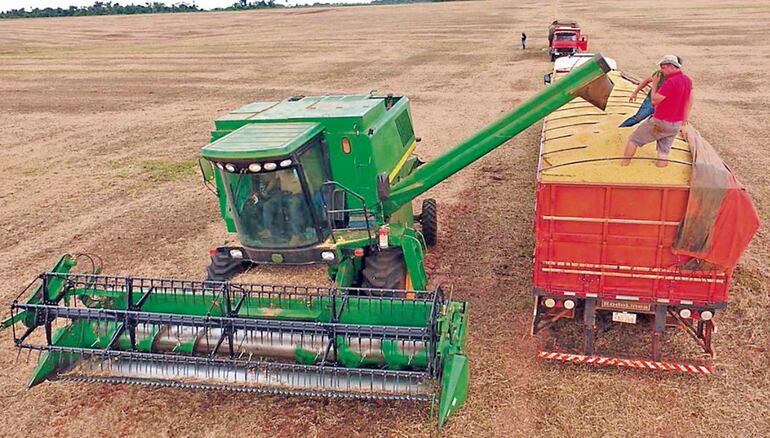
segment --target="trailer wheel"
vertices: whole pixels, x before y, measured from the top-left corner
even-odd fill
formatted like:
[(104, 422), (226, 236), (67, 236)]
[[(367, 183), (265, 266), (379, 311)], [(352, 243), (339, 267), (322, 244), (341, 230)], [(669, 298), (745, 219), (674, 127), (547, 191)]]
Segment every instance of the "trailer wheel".
[(433, 246), (437, 243), (438, 233), (437, 208), (437, 204), (435, 199), (424, 199), (422, 205), (422, 210), (420, 216), (420, 220), (423, 236), (427, 245), (429, 246)]
[(387, 289), (404, 289), (406, 278), (406, 267), (402, 250), (394, 247), (369, 254), (364, 260), (364, 267), (362, 271), (362, 281), (361, 286), (364, 288)]

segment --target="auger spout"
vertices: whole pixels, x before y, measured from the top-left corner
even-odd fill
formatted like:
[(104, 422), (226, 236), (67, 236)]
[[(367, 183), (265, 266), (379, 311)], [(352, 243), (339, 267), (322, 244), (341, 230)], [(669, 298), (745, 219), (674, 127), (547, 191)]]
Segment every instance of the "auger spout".
[(577, 97), (581, 97), (601, 109), (605, 108), (608, 96), (613, 86), (605, 74), (612, 69), (601, 54), (596, 54), (592, 59), (503, 116), (480, 130), (473, 135), (431, 161), (421, 166), (402, 180), (391, 187), (389, 196), (383, 203), (385, 215), (389, 216), (401, 207), (434, 186), (493, 150), (536, 122)]

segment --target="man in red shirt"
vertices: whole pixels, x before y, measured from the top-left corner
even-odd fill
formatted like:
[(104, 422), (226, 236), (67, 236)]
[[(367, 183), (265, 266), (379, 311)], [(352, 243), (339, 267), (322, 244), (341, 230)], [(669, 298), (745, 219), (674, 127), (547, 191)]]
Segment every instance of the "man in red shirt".
[(675, 55), (666, 55), (658, 62), (665, 79), (657, 89), (658, 77), (653, 78), (651, 94), (651, 102), (654, 108), (653, 116), (641, 124), (630, 136), (624, 152), (625, 159), (621, 162), (621, 166), (628, 166), (637, 148), (653, 141), (657, 142), (657, 152), (658, 160), (654, 163), (659, 167), (665, 167), (668, 163), (667, 159), (673, 142), (682, 124), (687, 124), (692, 101), (691, 94), (692, 82), (681, 70), (681, 65)]

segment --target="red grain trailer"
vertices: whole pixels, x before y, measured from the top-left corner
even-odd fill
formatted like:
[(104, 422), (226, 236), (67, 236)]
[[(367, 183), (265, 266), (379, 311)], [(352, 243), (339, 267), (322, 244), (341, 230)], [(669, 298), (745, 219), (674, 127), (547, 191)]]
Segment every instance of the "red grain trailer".
[(554, 20), (549, 27), (548, 39), (549, 43), (549, 53), (551, 61), (555, 61), (558, 57), (574, 55), (578, 53), (587, 51), (588, 43), (586, 36), (577, 22), (572, 20)]
[[(543, 124), (538, 172), (534, 231), (536, 238), (533, 269), (534, 306), (533, 335), (563, 319), (572, 319), (583, 326), (583, 347), (581, 352), (542, 351), (539, 356), (546, 359), (709, 373), (708, 366), (663, 362), (661, 349), (666, 328), (676, 326), (690, 334), (707, 354), (714, 355), (711, 339), (714, 328), (713, 317), (727, 305), (729, 281), (738, 258), (759, 225), (751, 200), (709, 144), (692, 128), (675, 141), (666, 168), (655, 167), (655, 144), (641, 148), (629, 167), (621, 167), (622, 150), (633, 128), (617, 128), (621, 121), (636, 110), (638, 103), (630, 103), (628, 98), (636, 85), (635, 80), (617, 70), (608, 74), (615, 85), (605, 111), (600, 111), (581, 99), (577, 99), (548, 116)], [(613, 324), (649, 324), (652, 330), (651, 361), (599, 355), (593, 347), (599, 328), (607, 328)], [(554, 80), (565, 73), (555, 69)]]

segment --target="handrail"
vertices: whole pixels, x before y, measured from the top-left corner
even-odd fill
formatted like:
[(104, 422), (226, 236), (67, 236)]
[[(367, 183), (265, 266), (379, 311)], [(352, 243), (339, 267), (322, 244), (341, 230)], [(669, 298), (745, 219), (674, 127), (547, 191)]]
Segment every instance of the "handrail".
[(324, 209), (326, 212), (326, 217), (333, 242), (337, 243), (333, 232), (338, 229), (355, 230), (361, 230), (361, 227), (335, 228), (332, 218), (332, 215), (336, 213), (352, 213), (359, 212), (363, 214), (366, 225), (366, 229), (368, 236), (370, 242), (374, 240), (372, 232), (372, 227), (370, 223), (370, 216), (374, 217), (374, 213), (369, 210), (366, 206), (365, 198), (361, 195), (336, 181), (331, 180), (323, 183), (323, 187), (336, 187), (342, 189), (345, 193), (349, 193), (361, 203), (362, 208), (357, 208), (329, 209), (326, 201), (324, 197), (322, 197), (324, 204)]

